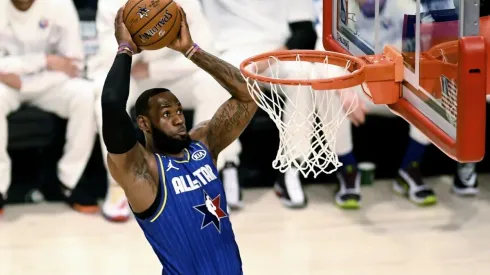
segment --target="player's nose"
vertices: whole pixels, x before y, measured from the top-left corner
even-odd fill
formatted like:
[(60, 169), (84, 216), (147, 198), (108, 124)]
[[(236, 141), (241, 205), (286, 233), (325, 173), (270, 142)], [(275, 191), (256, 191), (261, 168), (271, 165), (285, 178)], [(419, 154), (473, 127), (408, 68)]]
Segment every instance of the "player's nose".
[(183, 125), (185, 122), (185, 120), (183, 116), (175, 116), (173, 120), (173, 125), (178, 126)]

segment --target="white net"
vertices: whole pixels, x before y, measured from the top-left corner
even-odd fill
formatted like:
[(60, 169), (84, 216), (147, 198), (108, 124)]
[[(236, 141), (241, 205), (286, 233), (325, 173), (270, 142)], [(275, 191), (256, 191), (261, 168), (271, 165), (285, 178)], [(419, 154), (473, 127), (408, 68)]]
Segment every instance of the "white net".
[[(261, 82), (252, 77), (244, 77), (248, 84), (248, 90), (259, 107), (266, 112), (275, 123), (279, 131), (280, 142), (276, 157), (272, 164), (274, 168), (284, 172), (294, 166), (306, 177), (311, 174), (315, 177), (322, 173), (330, 174), (335, 171), (343, 164), (339, 162), (336, 149), (337, 132), (340, 126), (351, 127), (345, 120), (358, 106), (357, 89), (327, 90), (315, 90), (309, 85), (278, 84), (269, 82)], [(345, 68), (329, 64), (327, 56), (322, 64), (302, 61), (298, 54), (295, 61), (281, 61), (272, 56), (267, 60), (251, 63), (246, 69), (256, 75), (265, 76), (273, 79), (290, 80), (311, 80), (326, 79), (351, 74), (347, 69), (351, 63), (348, 62)]]

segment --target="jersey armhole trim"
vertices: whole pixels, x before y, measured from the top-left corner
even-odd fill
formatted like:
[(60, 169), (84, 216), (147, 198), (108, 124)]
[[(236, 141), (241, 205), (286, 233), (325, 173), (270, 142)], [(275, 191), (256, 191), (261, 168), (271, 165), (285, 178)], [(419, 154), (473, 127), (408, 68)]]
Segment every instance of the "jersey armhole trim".
[(202, 149), (208, 151), (206, 147), (204, 146), (205, 145), (200, 142), (201, 141), (196, 141), (196, 145), (200, 147)]
[(209, 149), (205, 144), (200, 141), (196, 140), (195, 143), (197, 146), (204, 150), (208, 153), (211, 154), (210, 150)]
[(156, 215), (150, 220), (150, 222), (154, 222), (161, 214), (166, 206), (167, 196), (166, 179), (163, 165), (163, 161), (160, 155), (156, 154), (156, 156), (157, 156), (160, 169), (160, 174), (162, 185), (160, 188), (163, 187), (163, 192), (164, 192), (163, 196), (163, 200), (161, 204), (160, 208)]
[[(160, 170), (159, 175), (162, 179), (158, 181), (157, 194), (151, 206), (147, 210), (138, 213), (133, 211), (135, 217), (141, 220), (146, 220), (151, 219), (150, 222), (152, 222), (161, 214), (166, 203), (167, 191), (165, 181), (165, 177), (163, 173), (163, 161), (155, 153), (154, 155), (158, 166), (158, 170)], [(161, 195), (164, 191), (164, 198), (162, 204)], [(132, 210), (130, 203), (129, 205)]]

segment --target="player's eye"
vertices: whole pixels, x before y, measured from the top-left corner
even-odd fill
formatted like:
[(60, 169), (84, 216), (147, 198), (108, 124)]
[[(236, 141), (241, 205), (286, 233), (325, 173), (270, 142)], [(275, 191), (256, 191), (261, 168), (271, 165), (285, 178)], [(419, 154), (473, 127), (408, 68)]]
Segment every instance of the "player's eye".
[(178, 113), (179, 115), (183, 113), (183, 111), (184, 110), (180, 109), (177, 111), (177, 115)]
[(163, 117), (167, 117), (166, 118), (170, 116), (170, 113), (167, 111), (166, 110), (163, 114)]

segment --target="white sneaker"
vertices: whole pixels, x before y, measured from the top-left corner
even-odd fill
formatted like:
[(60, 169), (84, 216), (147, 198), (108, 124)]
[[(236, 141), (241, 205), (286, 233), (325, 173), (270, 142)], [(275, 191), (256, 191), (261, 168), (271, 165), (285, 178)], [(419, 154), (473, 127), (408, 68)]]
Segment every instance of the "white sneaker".
[(454, 177), (452, 188), (453, 193), (457, 195), (464, 196), (474, 196), (479, 193), (478, 182), (478, 176), (476, 172), (476, 163), (458, 163), (457, 167), (457, 171)]
[(112, 222), (125, 222), (130, 218), (131, 212), (127, 199), (124, 192), (122, 188), (116, 184), (110, 184), (107, 193), (107, 195), (102, 208), (102, 213), (104, 217), (108, 220)]
[(284, 173), (279, 173), (277, 182), (274, 185), (274, 190), (276, 194), (279, 198), (283, 205), (289, 208), (303, 208), (307, 206), (308, 201), (303, 189), (298, 170), (296, 168), (292, 167)]

